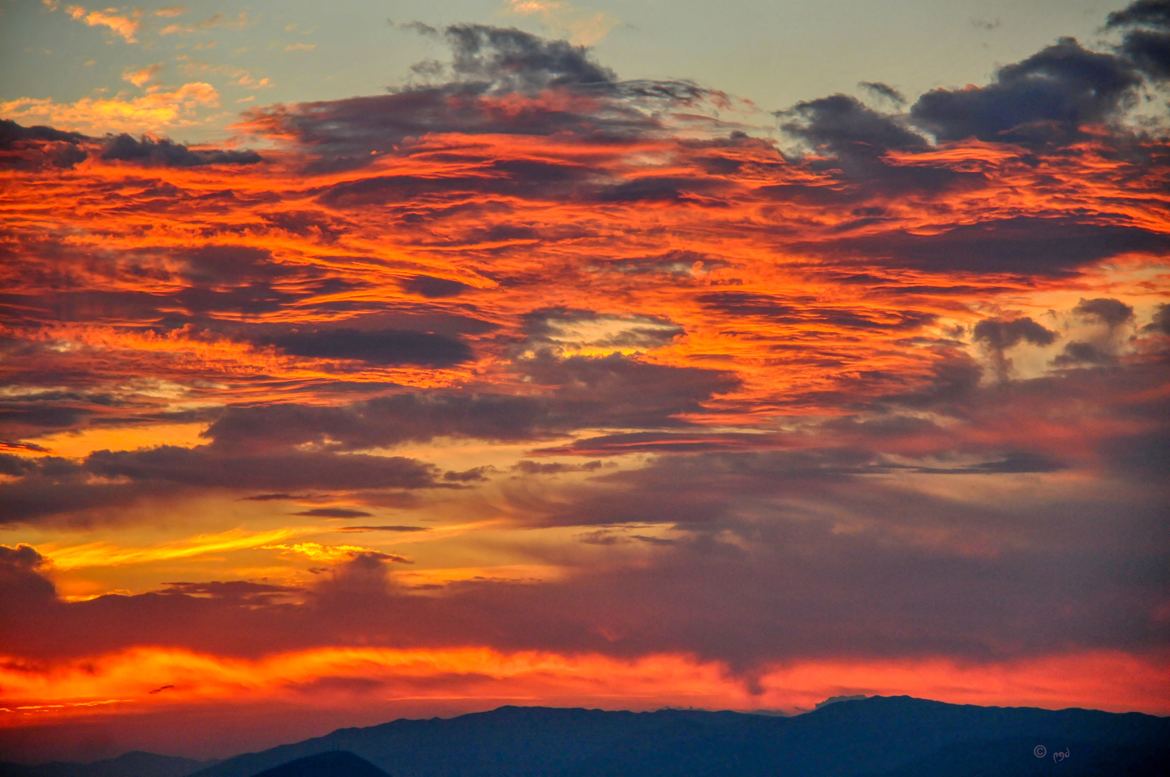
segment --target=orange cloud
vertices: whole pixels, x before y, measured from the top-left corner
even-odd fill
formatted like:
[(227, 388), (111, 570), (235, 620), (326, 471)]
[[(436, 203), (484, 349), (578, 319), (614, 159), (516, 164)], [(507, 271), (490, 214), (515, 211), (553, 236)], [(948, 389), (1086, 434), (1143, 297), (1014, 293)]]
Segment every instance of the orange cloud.
[(135, 9), (129, 13), (122, 12), (115, 8), (109, 8), (102, 10), (89, 10), (77, 5), (66, 6), (66, 13), (72, 18), (92, 27), (105, 27), (123, 39), (127, 43), (136, 43), (140, 23), (141, 9)]
[[(0, 103), (0, 113), (25, 123), (48, 124), (67, 129), (98, 134), (110, 132), (155, 133), (194, 125), (203, 120), (202, 112), (219, 105), (219, 95), (215, 87), (205, 82), (190, 82), (170, 91), (152, 86), (141, 96), (85, 97), (71, 103), (60, 103), (48, 98), (22, 97)], [(140, 80), (147, 74), (136, 70), (127, 79)]]
[(7, 658), (0, 669), (0, 726), (42, 725), (67, 718), (123, 715), (212, 704), (298, 704), (340, 710), (367, 717), (371, 711), (407, 701), (461, 702), (454, 707), (466, 711), (482, 708), (481, 699), (528, 704), (577, 705), (629, 709), (694, 706), (717, 709), (804, 711), (828, 697), (842, 695), (909, 695), (955, 703), (1056, 708), (1090, 706), (1113, 711), (1141, 710), (1165, 715), (1170, 675), (1159, 662), (1108, 652), (1072, 654), (1005, 663), (959, 664), (946, 659), (865, 661), (811, 660), (765, 670), (752, 684), (730, 672), (725, 665), (678, 654), (657, 654), (631, 658), (540, 651), (506, 652), (473, 646), (430, 649), (331, 647), (245, 659), (145, 646), (47, 666)]
[(216, 13), (199, 22), (188, 24), (171, 23), (165, 26), (160, 30), (160, 34), (165, 36), (174, 35), (183, 35), (217, 29), (241, 30), (248, 26), (252, 22), (246, 11), (240, 11), (236, 16), (228, 16), (222, 13)]
[(139, 68), (131, 68), (123, 71), (122, 79), (138, 87), (142, 87), (151, 81), (156, 77), (163, 67), (161, 63), (157, 63)]

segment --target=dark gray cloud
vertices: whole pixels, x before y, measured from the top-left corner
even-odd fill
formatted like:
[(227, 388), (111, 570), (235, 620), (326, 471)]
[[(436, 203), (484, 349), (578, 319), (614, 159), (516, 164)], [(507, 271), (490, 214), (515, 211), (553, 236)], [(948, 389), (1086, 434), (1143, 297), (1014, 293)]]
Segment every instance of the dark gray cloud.
[(1140, 25), (1170, 27), (1170, 3), (1165, 0), (1136, 0), (1124, 9), (1110, 13), (1107, 18), (1106, 27), (1113, 28)]
[(191, 167), (209, 165), (247, 165), (259, 163), (263, 160), (257, 152), (246, 150), (200, 149), (192, 150), (188, 146), (165, 139), (157, 139), (146, 137), (136, 139), (127, 133), (107, 138), (101, 153), (101, 159), (109, 161), (124, 161), (143, 166), (176, 167)]
[(1004, 350), (1023, 342), (1044, 346), (1052, 344), (1056, 338), (1056, 333), (1044, 327), (1027, 316), (1008, 320), (998, 319), (986, 319), (977, 323), (973, 331), (974, 339), (996, 350)]
[(1158, 307), (1150, 323), (1146, 325), (1145, 330), (1159, 332), (1163, 334), (1170, 335), (1170, 304), (1161, 304)]
[(599, 469), (603, 464), (600, 460), (596, 460), (584, 463), (542, 462), (525, 459), (518, 462), (513, 466), (514, 470), (524, 475), (553, 475), (567, 472), (590, 471)]
[[(710, 98), (724, 99), (722, 95), (687, 81), (619, 80), (612, 71), (594, 61), (587, 49), (559, 40), (547, 40), (515, 29), (456, 23), (441, 32), (451, 51), (450, 63), (428, 62), (415, 74), (448, 81), (408, 86), (386, 95), (265, 108), (250, 113), (252, 127), (259, 132), (295, 137), (298, 144), (317, 156), (308, 169), (319, 171), (368, 165), (373, 155), (400, 150), (401, 144), (434, 133), (446, 132), (574, 136), (602, 143), (620, 142), (663, 130), (658, 114), (664, 106), (686, 107)], [(550, 91), (589, 97), (588, 104), (545, 100), (541, 95)], [(500, 101), (500, 96), (523, 95), (525, 100)]]
[(346, 525), (335, 528), (334, 531), (353, 533), (386, 532), (405, 533), (409, 533), (429, 531), (428, 527), (409, 525), (389, 524), (391, 525)]
[(886, 83), (874, 81), (860, 81), (859, 86), (874, 95), (899, 105), (905, 103), (905, 97), (900, 91)]
[[(219, 329), (217, 321), (207, 319), (204, 314), (222, 311), (257, 313), (276, 310), (312, 294), (336, 293), (351, 288), (351, 283), (328, 275), (319, 268), (284, 264), (276, 261), (267, 250), (243, 246), (206, 246), (200, 248), (175, 252), (171, 255), (180, 262), (178, 276), (187, 285), (174, 294), (173, 299), (198, 319), (201, 325)], [(172, 303), (169, 298), (151, 295), (160, 310)]]
[(1119, 50), (1150, 78), (1156, 80), (1170, 78), (1170, 4), (1165, 0), (1137, 0), (1125, 9), (1109, 14), (1106, 25), (1107, 29), (1124, 29), (1125, 31)]
[(1093, 343), (1080, 341), (1072, 341), (1066, 344), (1062, 352), (1053, 359), (1053, 364), (1063, 367), (1084, 365), (1099, 366), (1113, 363), (1116, 359), (1113, 355), (1106, 352)]
[(87, 515), (87, 520), (116, 522), (121, 509), (147, 498), (175, 498), (180, 489), (215, 489), (245, 491), (305, 488), (328, 493), (353, 490), (399, 492), (406, 490), (453, 486), (436, 467), (416, 459), (323, 451), (290, 450), (276, 445), (248, 450), (212, 444), (193, 448), (165, 446), (127, 451), (98, 451), (78, 461), (43, 456), (21, 469), (19, 478), (0, 485), (0, 523), (16, 523), (63, 516)]
[(1115, 299), (1107, 298), (1096, 298), (1092, 299), (1081, 299), (1072, 311), (1079, 316), (1106, 324), (1111, 329), (1126, 323), (1134, 318), (1134, 309), (1129, 305)]
[[(570, 162), (498, 160), (484, 160), (474, 174), (433, 176), (398, 175), (369, 177), (354, 181), (337, 183), (323, 190), (319, 196), (320, 201), (336, 208), (351, 208), (387, 202), (411, 202), (439, 195), (479, 197), (494, 194), (531, 198), (550, 197), (573, 199), (577, 197), (598, 196), (596, 187), (585, 187), (585, 183), (597, 176), (596, 172), (585, 166)], [(500, 235), (480, 234), (474, 236), (486, 240), (500, 239)]]
[(561, 40), (549, 41), (514, 28), (501, 28), (472, 24), (457, 24), (446, 27), (444, 34), (451, 47), (453, 58), (451, 68), (461, 80), (487, 82), (497, 90), (534, 92), (551, 87), (566, 86), (612, 86), (618, 79), (613, 71), (598, 64), (590, 57), (587, 49)]
[[(1058, 458), (1049, 455), (1025, 451), (1008, 453), (1002, 457), (958, 466), (930, 465), (915, 465), (903, 467), (910, 471), (927, 474), (983, 474), (992, 475), (996, 474), (1047, 473), (1068, 469), (1067, 463)], [(900, 467), (890, 467), (895, 470)]]
[(575, 357), (559, 360), (546, 353), (540, 353), (536, 357), (519, 362), (518, 367), (533, 383), (556, 396), (555, 405), (574, 418), (573, 427), (599, 426), (606, 427), (660, 427), (685, 425), (677, 416), (701, 411), (705, 402), (718, 394), (728, 392), (740, 386), (738, 377), (732, 372), (708, 369), (671, 367), (649, 363), (615, 354), (601, 358)]
[(544, 352), (517, 365), (541, 393), (525, 396), (447, 391), (418, 391), (331, 407), (287, 404), (228, 408), (205, 432), (217, 450), (255, 453), (304, 445), (341, 450), (354, 450), (450, 436), (502, 441), (541, 440), (579, 428), (685, 426), (677, 416), (700, 410), (714, 395), (738, 387), (738, 380), (729, 372), (653, 365), (616, 354), (605, 358), (574, 357), (561, 360)]
[(916, 329), (928, 324), (936, 318), (934, 314), (907, 310), (874, 312), (817, 306), (814, 299), (807, 297), (794, 297), (788, 298), (750, 292), (725, 291), (700, 294), (697, 299), (704, 307), (731, 315), (765, 318), (774, 322), (794, 325), (809, 324), (826, 324), (839, 327), (881, 330)]
[(894, 194), (914, 191), (937, 192), (951, 187), (976, 184), (983, 179), (980, 173), (957, 171), (943, 166), (927, 165), (902, 166), (890, 162), (885, 156), (890, 151), (920, 151), (928, 148), (927, 140), (911, 128), (899, 117), (874, 110), (851, 96), (838, 94), (803, 102), (777, 114), (785, 133), (801, 141), (824, 159), (807, 162), (813, 169), (834, 173), (858, 187), (852, 191), (837, 191), (832, 188), (796, 192), (791, 187), (769, 188), (764, 191), (784, 197), (818, 194), (827, 201), (847, 202), (862, 197)]
[(9, 120), (0, 120), (0, 168), (21, 169), (37, 169), (43, 167), (72, 167), (88, 158), (91, 153), (102, 160), (125, 162), (141, 167), (191, 167), (209, 165), (250, 165), (263, 161), (258, 153), (248, 150), (216, 149), (193, 149), (165, 138), (157, 139), (145, 136), (135, 138), (129, 134), (109, 135), (104, 138), (93, 138), (77, 132), (67, 132), (44, 126), (25, 127)]
[(0, 455), (0, 474), (11, 476), (20, 476), (36, 467), (24, 457), (15, 455), (8, 453), (4, 453)]
[(813, 149), (828, 152), (834, 156), (853, 156), (876, 157), (889, 150), (912, 150), (924, 148), (927, 144), (924, 138), (892, 117), (869, 108), (851, 96), (837, 94), (831, 96), (797, 103), (794, 107), (779, 114), (782, 120), (782, 127), (786, 132), (807, 142)]
[[(684, 452), (755, 449), (766, 448), (772, 440), (772, 436), (755, 433), (712, 433), (695, 430), (690, 432), (676, 431), (660, 431), (632, 432), (598, 436), (575, 440), (568, 445), (540, 449), (535, 453), (598, 456), (624, 455), (634, 453), (653, 453), (662, 454)], [(562, 471), (563, 465), (546, 465), (552, 468), (544, 471), (535, 462), (528, 462), (531, 466), (521, 470), (537, 473)]]
[(256, 456), (234, 455), (218, 447), (208, 446), (193, 449), (164, 446), (155, 448), (123, 452), (100, 451), (90, 455), (84, 462), (85, 472), (109, 478), (126, 478), (138, 482), (162, 482), (199, 487), (250, 490), (294, 487), (326, 490), (420, 488), (434, 485), (437, 472), (432, 466), (412, 459), (352, 454), (337, 456), (327, 453), (272, 451)]
[(993, 367), (1000, 380), (1006, 380), (1011, 370), (1012, 364), (1006, 355), (1006, 351), (1023, 342), (1039, 346), (1051, 345), (1058, 338), (1056, 333), (1044, 327), (1027, 316), (1008, 320), (998, 319), (986, 319), (977, 323), (973, 330), (974, 340), (984, 345), (991, 357)]
[(1148, 230), (1141, 227), (1093, 223), (1071, 216), (1051, 217), (1017, 216), (971, 224), (958, 225), (931, 235), (912, 234), (903, 230), (801, 245), (805, 250), (939, 273), (960, 271), (1028, 275), (1055, 276), (1070, 274), (1079, 268), (1111, 257), (1133, 252), (1156, 253), (1170, 249), (1170, 235)]
[(1082, 127), (1111, 120), (1132, 98), (1142, 79), (1129, 62), (1114, 55), (1086, 50), (1074, 38), (1061, 38), (1057, 43), (1019, 62), (1000, 68), (988, 86), (955, 90), (937, 89), (922, 95), (911, 108), (910, 117), (915, 124), (929, 131), (942, 141), (976, 138), (988, 141), (1040, 145), (1071, 142), (1083, 137)]
[(166, 588), (159, 592), (160, 595), (176, 595), (214, 599), (252, 606), (278, 602), (288, 594), (300, 591), (294, 587), (239, 580), (225, 581), (191, 582), (183, 581), (166, 583)]
[[(56, 590), (52, 582), (41, 574), (47, 560), (33, 547), (22, 543), (14, 547), (0, 544), (0, 591), (4, 591), (4, 599), (0, 599), (0, 604), (7, 604), (11, 599), (24, 600), (50, 600), (56, 596)], [(5, 613), (10, 616), (15, 613)]]
[(294, 514), (306, 516), (333, 518), (348, 518), (369, 517), (373, 515), (367, 511), (347, 508), (313, 508), (300, 511)]
[(564, 107), (553, 107), (535, 101), (521, 105), (502, 105), (488, 96), (484, 85), (453, 84), (441, 87), (419, 87), (386, 95), (348, 98), (341, 100), (265, 108), (250, 115), (252, 124), (258, 132), (293, 136), (301, 147), (316, 157), (308, 166), (309, 171), (324, 171), (368, 165), (375, 154), (390, 152), (406, 140), (440, 132), (493, 133), (520, 135), (541, 135), (568, 133), (610, 141), (657, 129), (657, 121), (630, 107), (613, 104), (597, 114), (576, 113)]
[[(70, 249), (53, 238), (29, 243), (13, 254), (13, 267), (20, 273), (25, 289), (0, 295), (0, 304), (9, 303), (14, 309), (13, 319), (35, 324), (50, 321), (79, 321), (123, 324), (134, 320), (139, 326), (168, 330), (193, 324), (198, 330), (230, 334), (247, 327), (231, 324), (222, 313), (253, 315), (274, 311), (312, 295), (342, 292), (355, 284), (312, 265), (281, 263), (267, 250), (250, 246), (226, 244), (194, 247), (150, 247), (111, 251), (95, 245), (86, 250)], [(130, 284), (138, 285), (140, 290), (125, 289)]]
[(761, 317), (775, 321), (795, 324), (801, 321), (811, 300), (807, 297), (798, 297), (790, 299), (774, 295), (737, 291), (722, 291), (702, 293), (696, 298), (704, 307), (737, 316)]
[(271, 446), (290, 447), (306, 444), (333, 446), (344, 450), (390, 445), (410, 441), (427, 441), (439, 436), (472, 437), (493, 440), (535, 439), (566, 427), (570, 420), (562, 413), (558, 413), (541, 398), (491, 394), (468, 394), (449, 392), (419, 392), (375, 399), (337, 407), (325, 407), (288, 404), (230, 408), (210, 426), (206, 433), (217, 446), (230, 450), (265, 449)]
[(401, 285), (404, 290), (428, 298), (444, 298), (457, 296), (473, 288), (458, 281), (430, 276), (418, 275), (403, 281)]
[(471, 347), (458, 338), (442, 334), (395, 329), (363, 330), (347, 328), (294, 330), (274, 336), (266, 341), (291, 355), (319, 358), (353, 360), (383, 366), (412, 364), (433, 367), (449, 367), (471, 360), (474, 355)]
[(1170, 32), (1140, 29), (1131, 31), (1125, 35), (1121, 51), (1152, 79), (1170, 79)]
[(47, 574), (48, 568), (47, 560), (32, 546), (19, 544), (14, 547), (0, 544), (0, 640), (7, 642), (4, 633), (15, 627), (7, 624), (14, 624), (31, 613), (37, 618), (55, 610), (59, 603), (55, 586)]
[(24, 126), (7, 119), (0, 119), (0, 149), (10, 149), (22, 141), (48, 141), (78, 144), (88, 140), (87, 136), (80, 133), (64, 131), (45, 126)]
[(723, 203), (716, 196), (730, 187), (722, 181), (697, 177), (662, 176), (643, 176), (636, 179), (601, 187), (594, 195), (600, 203), (674, 202), (699, 205), (718, 206)]
[(30, 435), (50, 430), (56, 430), (83, 426), (86, 420), (96, 412), (92, 405), (87, 406), (83, 397), (73, 392), (49, 392), (50, 396), (38, 395), (12, 400), (0, 401), (0, 423), (8, 434)]
[(21, 170), (36, 170), (44, 168), (70, 168), (85, 160), (89, 154), (83, 146), (90, 140), (80, 133), (67, 132), (44, 126), (26, 127), (8, 119), (0, 119), (0, 169)]

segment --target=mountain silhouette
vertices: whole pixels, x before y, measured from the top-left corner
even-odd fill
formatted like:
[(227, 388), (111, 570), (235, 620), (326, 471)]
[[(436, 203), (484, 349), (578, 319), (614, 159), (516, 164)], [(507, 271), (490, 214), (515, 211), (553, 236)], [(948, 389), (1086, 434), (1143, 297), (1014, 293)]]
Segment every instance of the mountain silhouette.
[(447, 719), (401, 720), (372, 727), (342, 729), (321, 737), (229, 759), (196, 773), (196, 777), (300, 777), (300, 772), (265, 771), (309, 757), (347, 751), (398, 777), (587, 777), (598, 775), (635, 775), (639, 777), (1001, 777), (1044, 775), (1083, 777), (1118, 774), (1136, 777), (1170, 774), (1170, 718), (1075, 709), (1061, 711), (953, 705), (901, 696), (840, 700), (800, 715), (788, 717), (741, 713), (674, 710), (640, 713), (577, 709), (509, 707)]
[(185, 777), (198, 770), (207, 767), (211, 762), (194, 760), (138, 751), (132, 751), (114, 758), (88, 763), (51, 762), (34, 766), (0, 763), (0, 777)]
[(365, 760), (349, 752), (343, 751), (330, 751), (294, 760), (261, 772), (253, 777), (390, 777), (387, 773)]

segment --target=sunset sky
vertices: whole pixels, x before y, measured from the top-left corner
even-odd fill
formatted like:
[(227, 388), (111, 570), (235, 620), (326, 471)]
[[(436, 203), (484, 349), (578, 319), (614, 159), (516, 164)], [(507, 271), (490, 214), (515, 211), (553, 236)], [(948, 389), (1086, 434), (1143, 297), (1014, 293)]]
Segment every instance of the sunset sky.
[(349, 726), (526, 703), (644, 710), (666, 706), (798, 712), (834, 695), (902, 693), (954, 702), (1170, 712), (1170, 1), (789, 0), (582, 2), (563, 0), (98, 4), (7, 0), (0, 11), (0, 754), (25, 759), (106, 757), (133, 748), (200, 757), (222, 756)]

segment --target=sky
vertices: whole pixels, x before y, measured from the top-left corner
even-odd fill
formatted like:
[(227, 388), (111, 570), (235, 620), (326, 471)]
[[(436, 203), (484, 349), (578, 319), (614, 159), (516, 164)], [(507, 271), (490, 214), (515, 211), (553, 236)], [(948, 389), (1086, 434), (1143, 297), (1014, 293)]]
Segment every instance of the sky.
[(835, 695), (906, 694), (952, 702), (1170, 713), (1170, 434), (1170, 3), (1030, 2), (451, 2), (126, 5), (10, 0), (0, 8), (0, 753), (22, 760), (105, 757), (132, 749), (214, 758), (355, 725), (524, 704), (646, 710), (670, 706), (797, 713)]

